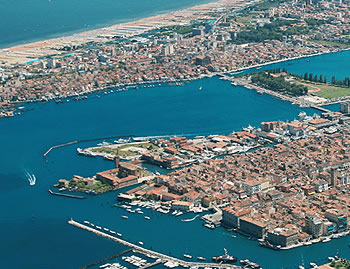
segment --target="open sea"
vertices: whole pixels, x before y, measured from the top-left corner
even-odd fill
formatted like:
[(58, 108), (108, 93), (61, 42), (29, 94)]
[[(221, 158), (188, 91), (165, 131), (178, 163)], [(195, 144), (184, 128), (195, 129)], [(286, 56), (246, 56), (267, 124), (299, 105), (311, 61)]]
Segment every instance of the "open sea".
[(178, 0), (174, 1), (152, 0), (0, 0), (0, 48), (5, 48), (11, 46), (57, 37), (68, 35), (74, 33), (98, 28), (108, 26), (119, 23), (133, 21), (142, 18), (165, 13), (186, 8), (205, 3), (211, 2), (211, 0)]
[[(85, 231), (80, 230), (67, 224), (70, 217), (82, 221), (86, 219), (98, 225), (111, 228), (123, 234), (124, 239), (134, 242), (143, 241), (145, 247), (182, 258), (183, 253), (206, 257), (222, 254), (224, 248), (239, 259), (249, 259), (258, 263), (265, 268), (296, 268), (303, 260), (307, 263), (311, 261), (319, 264), (327, 261), (327, 257), (334, 255), (350, 258), (349, 237), (315, 245), (278, 252), (260, 247), (256, 242), (240, 236), (235, 237), (221, 228), (211, 230), (204, 228), (198, 218), (192, 222), (181, 222), (181, 218), (192, 218), (191, 214), (177, 217), (144, 210), (151, 220), (145, 220), (142, 215), (132, 213), (126, 221), (120, 217), (128, 212), (111, 206), (116, 202), (117, 191), (80, 200), (51, 196), (47, 190), (61, 178), (70, 179), (73, 175), (92, 176), (97, 172), (114, 167), (113, 163), (99, 158), (90, 158), (76, 155), (76, 148), (93, 145), (99, 142), (68, 146), (51, 152), (46, 163), (42, 155), (48, 148), (54, 145), (76, 140), (130, 134), (138, 136), (159, 135), (184, 135), (226, 134), (249, 125), (259, 126), (260, 121), (283, 120), (293, 120), (302, 109), (310, 115), (317, 112), (311, 109), (303, 109), (267, 95), (258, 95), (255, 91), (233, 86), (228, 82), (214, 77), (187, 83), (182, 87), (162, 87), (138, 89), (101, 96), (91, 95), (87, 101), (73, 102), (58, 105), (53, 102), (25, 106), (34, 110), (13, 118), (0, 119), (0, 232), (1, 236), (0, 253), (0, 268), (53, 269), (64, 269), (77, 268), (122, 251), (125, 247)], [(291, 72), (311, 72), (340, 78), (348, 75), (350, 52), (342, 52), (282, 63), (273, 66), (287, 67)], [(59, 1), (66, 4), (62, 12), (81, 12), (73, 1)], [(25, 172), (34, 173), (38, 181), (35, 186), (30, 186)], [(54, 4), (59, 0), (45, 1), (34, 0), (26, 2), (29, 7), (43, 2), (47, 5)], [(33, 9), (33, 16), (42, 16)]]

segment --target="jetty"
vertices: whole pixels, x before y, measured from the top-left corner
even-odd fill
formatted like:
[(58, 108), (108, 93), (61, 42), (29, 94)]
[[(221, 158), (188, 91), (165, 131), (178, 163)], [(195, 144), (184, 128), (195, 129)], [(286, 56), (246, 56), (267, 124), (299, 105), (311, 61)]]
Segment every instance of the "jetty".
[(98, 138), (86, 139), (73, 141), (57, 145), (50, 147), (43, 155), (43, 156), (46, 160), (47, 155), (53, 150), (59, 148), (74, 144), (86, 142), (96, 141), (103, 140), (115, 139), (120, 138), (133, 137), (136, 135), (124, 135), (122, 136), (114, 136)]
[[(241, 266), (229, 264), (207, 263), (194, 262), (186, 261), (173, 257), (151, 250), (145, 248), (135, 244), (122, 239), (118, 238), (106, 233), (78, 222), (72, 219), (68, 220), (68, 224), (72, 225), (85, 230), (89, 231), (98, 235), (109, 239), (126, 246), (132, 249), (132, 251), (138, 253), (158, 259), (162, 263), (170, 261), (176, 263), (180, 266), (185, 267), (203, 267), (201, 268), (207, 267), (216, 268), (220, 269), (227, 268), (237, 269), (242, 268)], [(155, 265), (149, 264), (147, 268)]]
[(53, 195), (65, 197), (77, 199), (84, 199), (87, 197), (83, 196), (82, 196), (67, 194), (54, 192), (50, 189), (48, 190), (51, 195)]
[(108, 261), (124, 255), (132, 251), (132, 249), (127, 249), (129, 250), (126, 250), (122, 252), (117, 254), (103, 259), (91, 264), (81, 267), (81, 269), (85, 269), (96, 266), (100, 264), (104, 263)]

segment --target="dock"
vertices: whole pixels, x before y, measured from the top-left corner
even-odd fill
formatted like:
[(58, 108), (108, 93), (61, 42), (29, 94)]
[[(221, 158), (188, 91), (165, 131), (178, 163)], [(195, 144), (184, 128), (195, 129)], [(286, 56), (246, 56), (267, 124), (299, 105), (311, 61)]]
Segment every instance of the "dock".
[(83, 199), (87, 198), (84, 196), (82, 196), (67, 194), (54, 192), (50, 189), (49, 188), (49, 192), (52, 196), (53, 195), (65, 197), (77, 199)]
[(100, 264), (105, 263), (108, 261), (124, 255), (132, 251), (132, 249), (127, 249), (129, 250), (126, 250), (122, 252), (117, 254), (103, 259), (91, 264), (81, 267), (81, 269), (85, 269), (96, 266)]
[[(95, 233), (95, 234), (109, 239), (126, 246), (132, 249), (132, 251), (148, 256), (151, 256), (159, 259), (158, 262), (163, 263), (170, 261), (178, 264), (183, 267), (208, 267), (221, 269), (226, 268), (230, 268), (235, 269), (242, 268), (241, 266), (229, 264), (207, 263), (194, 262), (186, 261), (173, 257), (151, 250), (145, 248), (122, 239), (118, 238), (106, 233), (96, 229), (80, 223), (72, 219), (68, 221), (68, 225), (69, 224), (82, 229)], [(154, 266), (157, 264), (149, 264), (147, 268), (151, 268), (149, 267)]]

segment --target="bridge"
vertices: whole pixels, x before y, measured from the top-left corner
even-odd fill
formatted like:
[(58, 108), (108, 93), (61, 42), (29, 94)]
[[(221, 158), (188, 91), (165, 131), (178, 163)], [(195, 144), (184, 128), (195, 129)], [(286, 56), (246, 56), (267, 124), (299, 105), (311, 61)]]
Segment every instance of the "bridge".
[[(153, 257), (160, 260), (158, 262), (164, 263), (170, 261), (178, 264), (183, 267), (198, 267), (196, 268), (203, 267), (201, 268), (207, 267), (221, 269), (227, 269), (231, 268), (234, 269), (238, 269), (243, 268), (236, 265), (226, 264), (208, 263), (192, 262), (186, 261), (173, 257), (154, 251), (145, 248), (122, 239), (116, 237), (86, 225), (80, 223), (72, 219), (68, 221), (68, 225), (69, 224), (77, 227), (94, 233), (98, 235), (109, 239), (126, 246), (133, 249), (133, 251), (145, 255)], [(150, 265), (154, 266), (156, 264), (149, 264), (147, 268), (151, 267)]]

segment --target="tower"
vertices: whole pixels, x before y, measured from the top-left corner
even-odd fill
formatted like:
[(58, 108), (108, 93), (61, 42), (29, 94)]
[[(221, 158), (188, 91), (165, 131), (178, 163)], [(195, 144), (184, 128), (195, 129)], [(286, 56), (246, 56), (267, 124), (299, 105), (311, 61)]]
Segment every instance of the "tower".
[(338, 185), (338, 181), (337, 172), (336, 168), (331, 168), (331, 185), (334, 187)]

